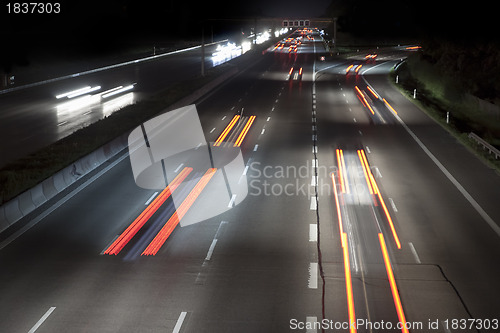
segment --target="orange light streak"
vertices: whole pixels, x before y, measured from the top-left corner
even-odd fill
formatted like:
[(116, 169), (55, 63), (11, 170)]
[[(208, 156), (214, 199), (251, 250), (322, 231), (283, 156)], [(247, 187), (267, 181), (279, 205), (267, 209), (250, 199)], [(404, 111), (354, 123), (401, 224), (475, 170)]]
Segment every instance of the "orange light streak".
[(378, 99), (379, 98), (377, 94), (376, 95), (375, 91), (374, 91), (369, 87), (371, 86), (367, 86), (367, 89), (371, 92), (374, 97)]
[(340, 149), (336, 149), (336, 153), (338, 166), (339, 176), (340, 185), (342, 193), (345, 193), (345, 188), (344, 181), (342, 164), (340, 152)]
[[(342, 220), (340, 206), (337, 192), (335, 178), (335, 176), (332, 172), (331, 177), (332, 179), (333, 189), (335, 200), (336, 207), (337, 211), (339, 228), (339, 232), (342, 238), (343, 230)], [(343, 247), (343, 242), (342, 245)]]
[(184, 200), (179, 207), (173, 214), (166, 223), (156, 236), (142, 253), (141, 255), (156, 255), (159, 250), (163, 245), (179, 222), (187, 212), (204, 188), (208, 183), (217, 170), (216, 168), (210, 168), (202, 177)]
[(386, 105), (393, 113), (397, 115), (398, 114), (394, 108), (389, 104), (385, 98), (383, 98), (383, 100)]
[(378, 235), (386, 269), (394, 301), (400, 324), (401, 324), (403, 333), (410, 333), (406, 326), (406, 320), (404, 312), (398, 291), (390, 261), (388, 254), (387, 247), (382, 233), (379, 233)]
[(364, 101), (365, 104), (371, 112), (373, 114), (375, 114), (374, 111), (369, 104), (364, 95), (356, 85), (355, 87), (356, 91), (359, 93)]
[(361, 160), (361, 161), (364, 165), (366, 169), (368, 177), (368, 181), (369, 181), (371, 186), (373, 190), (373, 194), (378, 194), (378, 188), (376, 184), (372, 173), (365, 154), (364, 151), (365, 150), (360, 150), (359, 153)]
[(344, 264), (345, 276), (346, 290), (348, 306), (349, 324), (350, 332), (353, 333), (357, 332), (356, 325), (356, 320), (354, 302), (353, 298), (352, 281), (351, 273), (350, 268), (350, 263), (348, 250), (347, 235), (346, 233), (342, 233), (341, 236), (342, 237), (343, 251)]
[(355, 66), (352, 64), (348, 67), (347, 66), (346, 73), (347, 73)]
[(358, 73), (362, 66), (362, 64), (358, 65), (355, 69), (355, 72)]
[(220, 135), (214, 144), (214, 146), (220, 146), (222, 142), (226, 137), (239, 119), (240, 117), (240, 115), (235, 115), (231, 121)]
[(368, 173), (367, 168), (363, 160), (363, 158), (359, 149), (357, 152), (360, 160), (365, 177), (369, 190), (370, 194), (374, 194)]
[(367, 166), (369, 172), (371, 176), (370, 180), (374, 189), (375, 194), (377, 194), (382, 207), (385, 214), (389, 223), (390, 228), (394, 238), (396, 244), (398, 249), (401, 249), (401, 244), (392, 219), (390, 215), (384, 200), (381, 194), (378, 186), (369, 168), (369, 166), (364, 150), (361, 150), (361, 154)]
[(345, 163), (343, 152), (343, 150), (340, 150), (341, 163), (343, 172), (342, 171), (343, 178), (344, 176), (345, 192), (348, 193), (349, 193), (349, 189), (348, 178)]
[(104, 254), (117, 255), (136, 234), (165, 201), (169, 198), (171, 194), (185, 179), (194, 168), (185, 167), (172, 181), (154, 200), (134, 221), (105, 251)]
[(299, 71), (299, 75), (302, 75), (302, 70), (303, 72), (302, 66)]
[(289, 72), (289, 75), (292, 75), (293, 71), (293, 67), (292, 67)]
[(239, 147), (249, 130), (256, 117), (257, 116), (251, 116), (248, 120), (245, 126), (241, 132), (233, 146), (235, 147)]

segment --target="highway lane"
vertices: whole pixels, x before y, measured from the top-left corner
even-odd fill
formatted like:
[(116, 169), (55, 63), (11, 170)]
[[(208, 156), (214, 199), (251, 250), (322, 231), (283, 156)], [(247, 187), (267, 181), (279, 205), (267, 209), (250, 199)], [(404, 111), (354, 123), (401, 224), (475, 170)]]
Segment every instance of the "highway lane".
[[(498, 232), (489, 225), (479, 210), (483, 210), (496, 224), (500, 219), (500, 214), (495, 198), (499, 192), (500, 181), (498, 175), (474, 156), (450, 135), (407, 101), (399, 112), (402, 119), (441, 164), (455, 179), (455, 185), (443, 176), (443, 172), (430, 160), (419, 146), (412, 157), (421, 156), (419, 164), (429, 163), (425, 173), (416, 171), (415, 175), (420, 175), (418, 185), (413, 189), (420, 192), (413, 194), (428, 204), (416, 208), (414, 202), (411, 206), (413, 214), (424, 221), (429, 221), (428, 237), (422, 236), (422, 243), (414, 246), (422, 247), (424, 252), (422, 262), (437, 263), (449, 280), (454, 284), (473, 316), (477, 318), (495, 316), (495, 309), (499, 307), (498, 299), (499, 291), (495, 281), (499, 273), (498, 266), (494, 264), (498, 259), (499, 251)], [(387, 80), (383, 81), (379, 76), (366, 74), (367, 80), (382, 89), (392, 89)], [(399, 96), (393, 91), (387, 95), (396, 101)], [(463, 188), (470, 196), (470, 200), (457, 188)], [(421, 233), (426, 226), (419, 226), (415, 234)], [(405, 147), (416, 147), (415, 141)], [(474, 207), (471, 200), (477, 203), (479, 209)], [(425, 255), (427, 251), (430, 258), (426, 260)], [(418, 225), (415, 221), (413, 228)], [(409, 171), (413, 167), (408, 165)], [(395, 180), (392, 184), (399, 184)], [(440, 178), (442, 182), (436, 183)]]
[[(310, 224), (314, 222), (314, 213), (309, 209), (310, 201), (306, 193), (311, 180), (309, 175), (298, 180), (293, 177), (270, 177), (269, 181), (292, 191), (290, 196), (251, 193), (241, 205), (223, 215), (187, 228), (178, 228), (156, 256), (125, 259), (132, 250), (132, 243), (118, 256), (99, 255), (110, 243), (144, 208), (153, 191), (139, 190), (133, 181), (129, 161), (125, 159), (4, 249), (0, 255), (5, 274), (1, 275), (2, 301), (2, 330), (13, 332), (26, 332), (44, 317), (36, 332), (86, 331), (115, 332), (139, 331), (173, 331), (180, 318), (185, 331), (198, 332), (200, 327), (213, 328), (220, 332), (245, 331), (288, 331), (290, 317), (305, 321), (307, 315), (316, 315), (321, 311), (316, 301), (319, 291), (308, 288), (309, 270), (316, 249), (309, 240)], [(257, 175), (265, 165), (304, 167), (311, 157), (310, 114), (302, 111), (310, 104), (310, 87), (286, 80), (288, 71), (281, 71), (282, 62), (294, 61), (292, 57), (269, 54), (254, 66), (232, 80), (198, 106), (207, 139), (214, 140), (227, 124), (238, 105), (245, 108), (244, 113), (255, 114), (257, 119), (242, 146), (246, 163), (251, 162), (248, 172), (255, 188), (264, 190), (266, 177)], [(295, 188), (305, 192), (294, 195)]]
[[(0, 115), (0, 138), (2, 143), (0, 147), (1, 156), (0, 165), (4, 165), (8, 162), (33, 152), (111, 114), (122, 107), (136, 102), (154, 93), (167, 88), (181, 79), (188, 79), (194, 77), (200, 73), (201, 65), (201, 49), (198, 48), (184, 52), (180, 52), (133, 64), (94, 72), (11, 92), (0, 94), (0, 104), (2, 108)], [(136, 84), (131, 92), (118, 95), (97, 101), (87, 100), (74, 103), (63, 99), (55, 99), (56, 95), (88, 86), (94, 87), (101, 86), (101, 92), (120, 86), (127, 86), (134, 83)], [(216, 49), (216, 45), (206, 46), (205, 69), (213, 66), (211, 55)]]
[[(320, 113), (319, 141), (326, 137), (328, 144), (334, 143), (323, 156), (327, 163), (335, 163), (332, 148), (355, 144), (365, 149), (374, 168), (373, 174), (377, 176), (396, 221), (396, 228), (401, 235), (402, 252), (393, 248), (391, 255), (396, 264), (394, 268), (403, 304), (409, 320), (426, 322), (430, 319), (463, 318), (495, 318), (499, 293), (495, 280), (498, 273), (496, 262), (499, 253), (498, 236), (464, 196), (439, 169), (409, 134), (395, 121), (380, 122), (363, 103), (355, 87), (359, 87), (367, 96), (371, 95), (361, 75), (345, 75), (345, 65), (330, 68), (328, 75), (320, 76), (321, 83), (329, 87), (322, 96), (327, 96), (317, 108), (329, 111)], [(401, 117), (425, 144), (477, 201), (496, 222), (500, 219), (493, 199), (498, 191), (498, 176), (485, 166), (417, 108), (393, 89), (385, 76), (395, 62), (366, 65), (361, 71), (379, 96), (387, 99)], [(384, 108), (381, 102), (369, 102), (376, 114), (391, 114), (390, 108)]]

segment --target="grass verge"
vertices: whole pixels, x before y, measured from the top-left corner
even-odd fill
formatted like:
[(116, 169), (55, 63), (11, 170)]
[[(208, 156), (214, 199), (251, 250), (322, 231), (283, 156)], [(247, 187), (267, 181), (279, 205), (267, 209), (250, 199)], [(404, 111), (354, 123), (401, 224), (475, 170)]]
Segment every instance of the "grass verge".
[[(487, 114), (473, 103), (465, 101), (454, 92), (443, 93), (444, 90), (442, 86), (434, 86), (435, 90), (432, 89), (434, 84), (431, 80), (426, 81), (425, 76), (416, 78), (405, 61), (397, 70), (392, 70), (390, 74), (392, 84), (406, 97), (451, 134), (460, 142), (488, 165), (500, 174), (500, 160), (497, 159), (479, 144), (468, 137), (469, 132), (473, 132), (498, 148), (500, 141), (498, 134), (500, 131), (499, 121), (493, 121), (491, 114)], [(447, 95), (451, 95), (457, 97), (457, 102), (451, 101)], [(417, 99), (413, 98), (414, 89), (417, 89)], [(450, 115), (449, 122), (446, 121), (448, 111)], [(395, 83), (396, 76), (398, 76), (398, 84)], [(447, 82), (446, 79), (441, 82)]]

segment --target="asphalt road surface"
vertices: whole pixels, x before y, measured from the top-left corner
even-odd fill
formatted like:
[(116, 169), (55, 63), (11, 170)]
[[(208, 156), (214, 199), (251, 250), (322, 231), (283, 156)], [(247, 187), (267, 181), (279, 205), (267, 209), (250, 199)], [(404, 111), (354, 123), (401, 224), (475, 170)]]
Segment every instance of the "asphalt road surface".
[[(500, 178), (395, 89), (387, 79), (388, 70), (407, 52), (404, 48), (380, 49), (378, 58), (366, 61), (363, 56), (319, 59), (325, 52), (319, 35), (310, 34), (295, 51), (272, 49), (243, 71), (196, 104), (206, 140), (230, 146), (248, 129), (241, 143), (248, 194), (241, 202), (229, 195), (214, 195), (201, 189), (198, 193), (206, 209), (221, 202), (231, 208), (221, 214), (187, 227), (174, 226), (170, 197), (114, 256), (105, 252), (161, 193), (140, 188), (135, 184), (128, 153), (117, 158), (89, 177), (44, 208), (52, 210), (48, 215), (39, 210), (24, 222), (26, 226), (2, 241), (0, 248), (0, 332), (321, 332), (320, 322), (326, 332), (348, 332), (351, 320), (358, 332), (398, 332), (396, 325), (406, 322), (410, 332), (476, 332), (467, 321), (465, 330), (456, 327), (468, 319), (481, 320), (491, 328), (480, 332), (498, 332), (500, 238), (498, 199)], [(156, 233), (171, 222), (175, 228), (155, 255), (143, 255)], [(202, 177), (189, 174), (176, 189), (187, 201)], [(348, 66), (362, 64), (358, 72)], [(183, 173), (181, 163), (175, 172)]]

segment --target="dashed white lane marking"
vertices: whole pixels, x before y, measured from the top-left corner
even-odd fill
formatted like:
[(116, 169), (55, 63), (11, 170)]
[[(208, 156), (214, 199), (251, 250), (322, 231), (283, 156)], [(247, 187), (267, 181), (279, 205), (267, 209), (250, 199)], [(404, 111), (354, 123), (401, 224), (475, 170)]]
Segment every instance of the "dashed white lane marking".
[(269, 122), (271, 118), (272, 117), (268, 117), (266, 121)]
[(272, 107), (271, 110), (271, 112), (275, 110), (275, 107)]
[(230, 208), (234, 207), (234, 202), (236, 198), (236, 194), (233, 194), (229, 202), (228, 207)]
[(254, 147), (253, 151), (257, 151), (258, 147), (258, 145), (257, 143)]
[(317, 242), (317, 224), (310, 224), (309, 227), (309, 241), (312, 242)]
[(210, 261), (216, 244), (218, 239), (214, 238), (208, 251), (206, 256), (205, 261)]
[(223, 116), (221, 120), (224, 120), (226, 117), (227, 116)]
[(312, 168), (317, 168), (318, 166), (318, 160), (316, 159), (312, 159)]
[(313, 154), (317, 154), (318, 152), (318, 147), (317, 146), (313, 146), (312, 148), (312, 152)]
[(394, 212), (398, 212), (398, 210), (392, 198), (389, 198), (389, 201), (391, 205)]
[(317, 324), (318, 320), (316, 316), (309, 316), (307, 317), (306, 318), (306, 333), (317, 333)]
[(44, 322), (51, 314), (56, 308), (57, 307), (50, 307), (47, 311), (34, 326), (30, 329), (28, 333), (34, 333)]
[(184, 163), (181, 163), (174, 171), (176, 174), (184, 165)]
[(310, 210), (316, 210), (317, 208), (317, 204), (316, 197), (311, 197), (310, 202)]
[(146, 202), (145, 205), (149, 205), (159, 192), (154, 192)]
[(230, 111), (234, 110), (235, 106), (232, 106), (230, 110), (232, 110)]
[(370, 148), (367, 146), (366, 145), (366, 150), (369, 155), (371, 152)]
[(261, 132), (261, 135), (265, 133), (265, 128), (263, 128)]
[(310, 263), (309, 268), (309, 276), (308, 287), (312, 289), (317, 289), (318, 285), (318, 263)]
[(421, 260), (420, 259), (412, 242), (409, 242), (409, 245), (410, 249), (414, 256), (417, 263), (420, 264), (421, 264)]
[(356, 122), (357, 122), (356, 118), (353, 118), (353, 121)]
[(247, 165), (244, 170), (242, 175), (245, 176), (247, 174), (249, 167), (249, 165)]
[(442, 325), (445, 332), (446, 333), (451, 333), (451, 331), (448, 326), (449, 325), (445, 324), (443, 320), (440, 320), (441, 324)]
[(209, 132), (212, 133), (217, 129), (215, 127)]
[(173, 333), (179, 333), (182, 327), (182, 325), (184, 321), (187, 314), (187, 312), (181, 312), (181, 313), (172, 332)]

